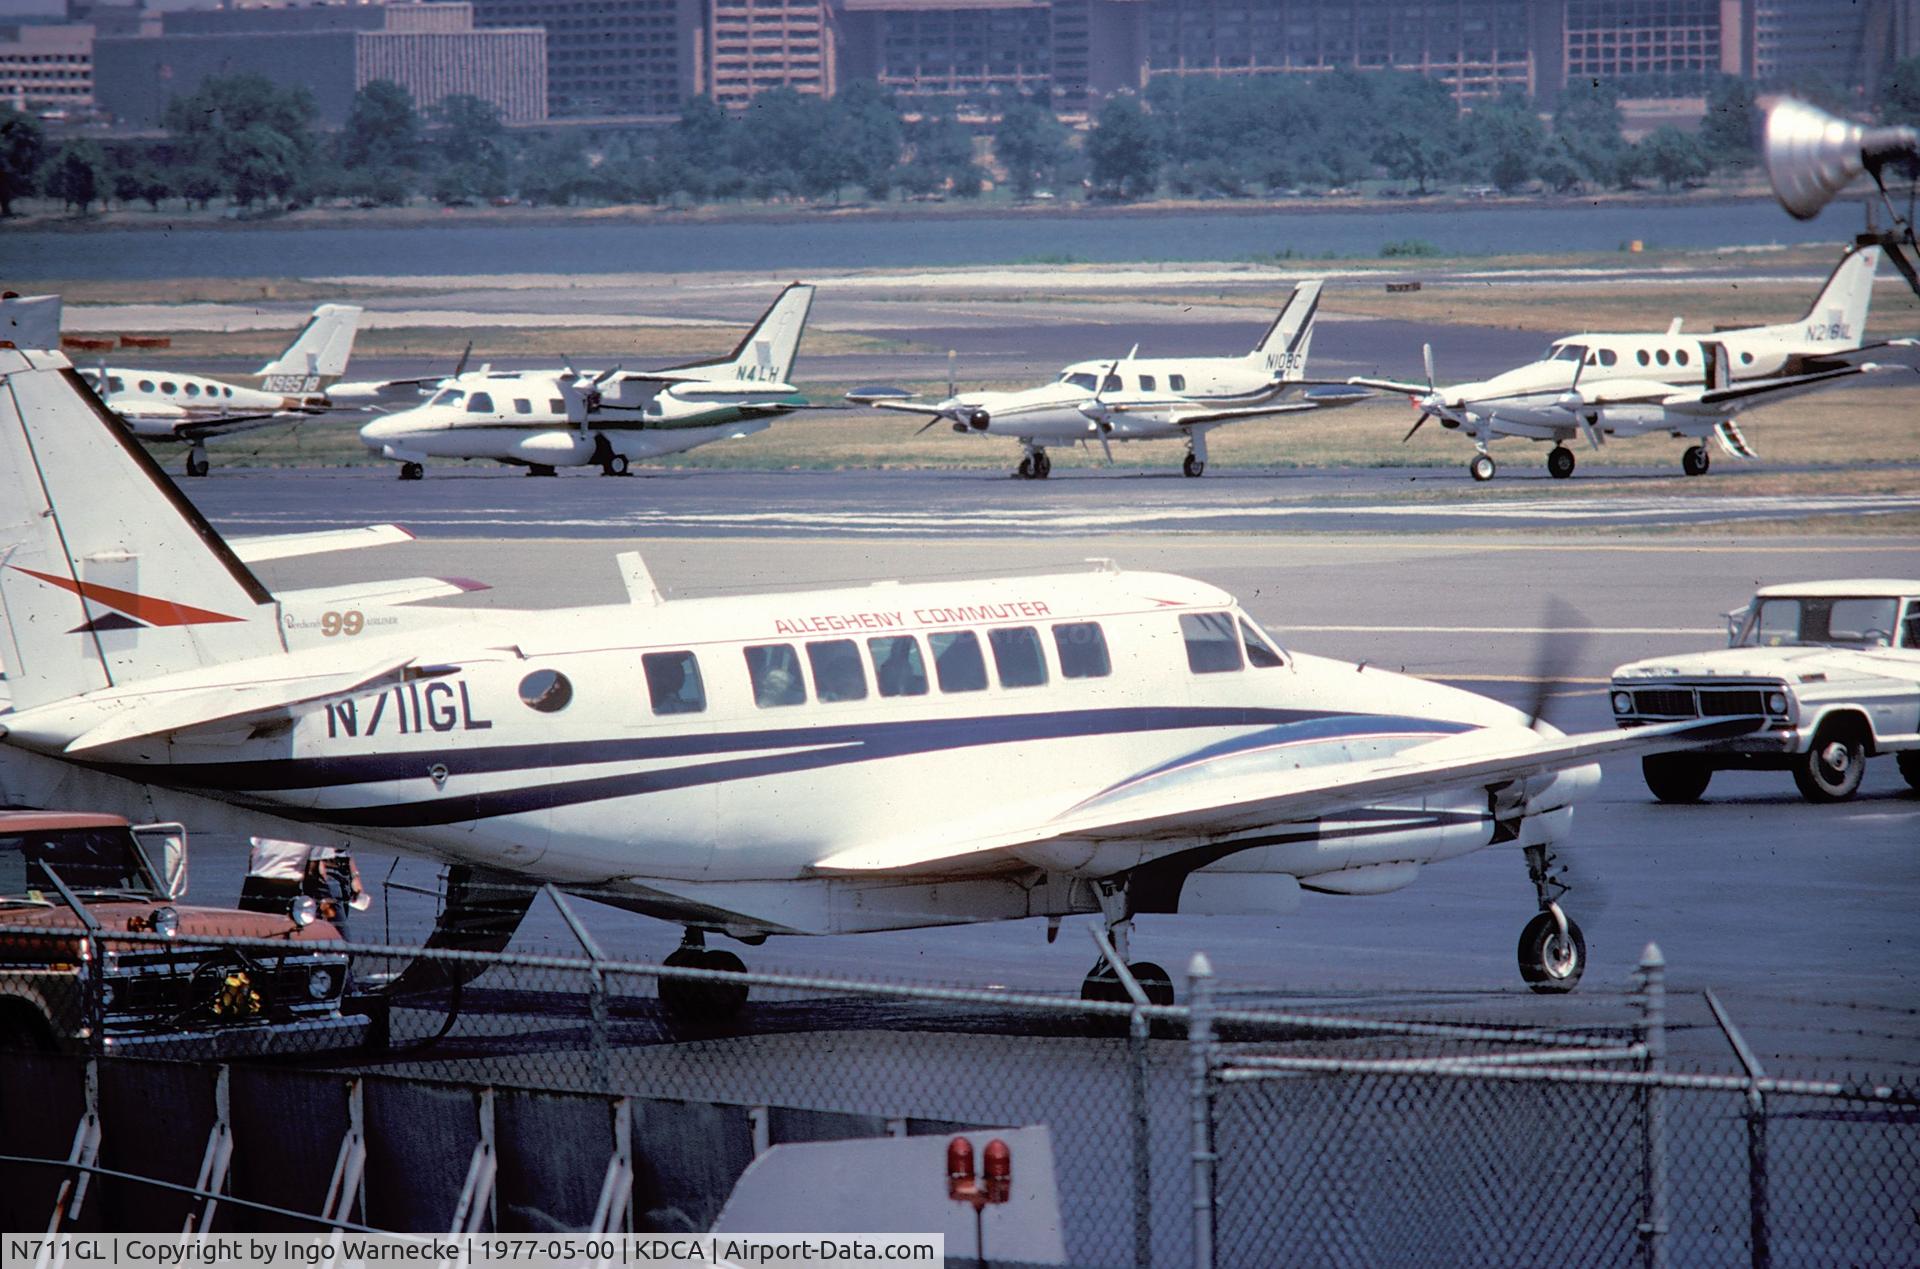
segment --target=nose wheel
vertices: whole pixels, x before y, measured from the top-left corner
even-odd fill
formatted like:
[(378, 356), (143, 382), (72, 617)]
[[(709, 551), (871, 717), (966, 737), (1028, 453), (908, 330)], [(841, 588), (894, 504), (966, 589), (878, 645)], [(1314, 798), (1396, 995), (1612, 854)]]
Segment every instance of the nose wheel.
[(1580, 926), (1565, 915), (1557, 901), (1570, 888), (1554, 874), (1555, 860), (1544, 843), (1524, 848), (1530, 879), (1534, 885), (1540, 910), (1525, 926), (1518, 941), (1517, 958), (1521, 977), (1533, 991), (1546, 994), (1566, 993), (1574, 989), (1585, 969), (1586, 945)]
[(1050, 458), (1043, 449), (1032, 449), (1020, 462), (1016, 470), (1017, 474), (1024, 479), (1045, 479), (1050, 475), (1051, 467)]
[[(738, 1015), (748, 999), (749, 989), (744, 983), (662, 976), (657, 981), (658, 998), (669, 1014), (679, 1021), (708, 1024), (725, 1023)], [(739, 957), (728, 951), (706, 948), (700, 931), (689, 931), (687, 940), (662, 962), (666, 968), (703, 970), (729, 974), (743, 974), (746, 967)]]
[(1468, 464), (1469, 473), (1474, 480), (1480, 482), (1490, 481), (1494, 476), (1497, 470), (1497, 465), (1490, 455), (1483, 453), (1478, 453)]
[(405, 462), (400, 466), (399, 479), (403, 481), (417, 481), (422, 479), (424, 474), (423, 465), (417, 462)]
[[(1086, 975), (1081, 988), (1081, 999), (1087, 1001), (1130, 1004), (1131, 998), (1111, 965), (1103, 957)], [(1129, 962), (1128, 971), (1140, 986), (1150, 1004), (1171, 1006), (1176, 1001), (1171, 975), (1156, 962)]]

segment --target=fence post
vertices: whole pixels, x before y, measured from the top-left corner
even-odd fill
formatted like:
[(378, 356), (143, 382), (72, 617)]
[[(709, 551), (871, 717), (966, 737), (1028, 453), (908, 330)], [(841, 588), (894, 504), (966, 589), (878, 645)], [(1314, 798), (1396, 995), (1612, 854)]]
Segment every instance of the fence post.
[(1745, 1098), (1745, 1118), (1748, 1136), (1750, 1253), (1753, 1269), (1771, 1269), (1767, 1136), (1768, 1124), (1764, 1094), (1759, 1090), (1758, 1081), (1766, 1077), (1764, 1069), (1714, 993), (1710, 990), (1705, 993), (1705, 1000), (1731, 1045), (1749, 1080)]
[[(1644, 1086), (1642, 1128), (1642, 1219), (1638, 1229), (1641, 1263), (1649, 1269), (1664, 1269), (1666, 1261), (1667, 1208), (1667, 1168), (1663, 1090), (1651, 1082)], [(1641, 1018), (1638, 1028), (1640, 1041), (1645, 1046), (1645, 1073), (1658, 1077), (1664, 1070), (1665, 1049), (1665, 960), (1656, 943), (1648, 943), (1638, 965)]]
[(1134, 1227), (1134, 1260), (1139, 1269), (1150, 1269), (1152, 1262), (1151, 1172), (1150, 1118), (1148, 1088), (1148, 1049), (1149, 1023), (1137, 1005), (1131, 1012), (1129, 1028), (1129, 1054), (1132, 1071), (1131, 1109), (1132, 1114)]
[(589, 1038), (595, 1090), (605, 1092), (612, 1091), (609, 1046), (609, 1016), (604, 972), (601, 967), (604, 958), (596, 942), (580, 921), (555, 885), (549, 882), (542, 887), (589, 959), (590, 965), (588, 973)]
[(1211, 1065), (1213, 1038), (1212, 968), (1204, 952), (1195, 952), (1188, 967), (1190, 997), (1189, 1056), (1191, 1134), (1193, 1269), (1213, 1269), (1215, 1257), (1214, 1242), (1214, 1168)]

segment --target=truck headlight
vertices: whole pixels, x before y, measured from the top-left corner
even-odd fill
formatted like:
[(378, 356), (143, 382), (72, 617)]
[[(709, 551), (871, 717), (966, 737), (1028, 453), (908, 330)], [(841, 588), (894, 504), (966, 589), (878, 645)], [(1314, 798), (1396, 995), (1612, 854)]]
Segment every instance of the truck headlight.
[(169, 906), (155, 910), (150, 919), (152, 932), (171, 939), (177, 934), (179, 926), (179, 915), (176, 909)]
[(1617, 691), (1612, 694), (1612, 706), (1615, 713), (1620, 714), (1630, 713), (1632, 709), (1632, 699), (1630, 693), (1623, 691)]
[(315, 1000), (323, 1000), (335, 995), (337, 980), (335, 971), (332, 967), (318, 966), (311, 969), (308, 977), (307, 988), (310, 997)]
[(309, 925), (317, 918), (318, 908), (316, 899), (310, 895), (299, 895), (291, 901), (289, 912), (296, 927), (304, 927)]
[(1789, 704), (1789, 697), (1783, 692), (1775, 691), (1768, 694), (1766, 701), (1768, 711), (1773, 714), (1784, 715), (1788, 712)]

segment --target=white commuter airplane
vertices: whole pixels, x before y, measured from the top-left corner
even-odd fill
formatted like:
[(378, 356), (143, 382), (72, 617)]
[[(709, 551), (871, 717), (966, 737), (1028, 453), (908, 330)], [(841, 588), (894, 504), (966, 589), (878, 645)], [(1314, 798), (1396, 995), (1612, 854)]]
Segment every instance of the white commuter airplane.
[(148, 440), (184, 442), (190, 446), (185, 466), (187, 476), (206, 476), (209, 466), (204, 443), (208, 438), (315, 415), (329, 408), (324, 392), (348, 367), (362, 309), (354, 305), (319, 305), (286, 350), (251, 374), (236, 375), (103, 366), (80, 373), (135, 436)]
[[(165, 814), (221, 831), (392, 848), (456, 864), (437, 944), (503, 947), (541, 883), (683, 925), (688, 938), (670, 963), (739, 972), (738, 957), (704, 948), (704, 935), (834, 934), (1088, 913), (1106, 920), (1122, 960), (1136, 913), (1282, 913), (1306, 890), (1363, 896), (1403, 888), (1427, 865), (1497, 844), (1522, 852), (1539, 901), (1519, 948), (1520, 973), (1540, 991), (1570, 990), (1584, 969), (1583, 935), (1561, 909), (1553, 856), (1604, 755), (1667, 751), (1751, 729), (1754, 720), (1710, 719), (1567, 736), (1487, 697), (1396, 673), (1285, 651), (1222, 590), (1175, 575), (1102, 571), (662, 601), (637, 555), (624, 556), (629, 603), (542, 612), (401, 606), (461, 584), (428, 579), (273, 595), (53, 353), (0, 351), (0, 637), (14, 708), (0, 716), (0, 776), (17, 799)], [(746, 993), (667, 987), (671, 1009), (737, 1009)], [(253, 559), (348, 544), (331, 534), (246, 546)], [(1164, 970), (1133, 966), (1161, 1001), (1172, 996)], [(1098, 965), (1082, 990), (1112, 998), (1113, 972)]]
[(905, 389), (867, 386), (846, 394), (848, 400), (886, 410), (931, 416), (923, 431), (944, 419), (957, 433), (1015, 437), (1024, 449), (1017, 472), (1022, 478), (1045, 479), (1052, 469), (1047, 445), (1099, 442), (1110, 459), (1112, 441), (1180, 439), (1188, 446), (1182, 469), (1189, 478), (1202, 475), (1207, 459), (1207, 433), (1221, 424), (1353, 403), (1368, 397), (1337, 384), (1312, 387), (1299, 397), (1280, 399), (1302, 383), (1322, 284), (1312, 281), (1299, 284), (1267, 332), (1250, 353), (1234, 357), (1125, 359), (1081, 362), (1066, 367), (1052, 383), (1018, 391), (954, 393), (951, 382), (944, 401), (915, 400)]
[(1880, 246), (1850, 246), (1804, 317), (1785, 323), (1684, 336), (1680, 317), (1658, 334), (1583, 334), (1554, 341), (1538, 361), (1483, 381), (1436, 387), (1430, 345), (1425, 349), (1426, 383), (1354, 377), (1352, 384), (1409, 393), (1419, 413), (1406, 440), (1430, 417), (1472, 438), (1477, 451), (1468, 468), (1475, 481), (1491, 480), (1497, 467), (1487, 448), (1495, 437), (1512, 436), (1553, 443), (1547, 466), (1556, 479), (1571, 476), (1576, 458), (1565, 442), (1582, 436), (1597, 450), (1605, 438), (1663, 434), (1696, 441), (1682, 455), (1682, 468), (1688, 476), (1703, 475), (1710, 467), (1709, 437), (1733, 457), (1755, 457), (1736, 421), (1741, 411), (1802, 393), (1839, 378), (1892, 367), (1847, 362), (1843, 357), (1870, 347), (1914, 345), (1912, 340), (1863, 342)]
[(558, 466), (599, 465), (605, 475), (625, 475), (631, 460), (656, 457), (763, 430), (779, 417), (810, 406), (789, 378), (815, 290), (810, 284), (788, 285), (731, 353), (722, 358), (645, 372), (610, 369), (593, 374), (572, 369), (469, 372), (444, 381), (429, 402), (379, 418), (360, 429), (361, 438), (371, 451), (401, 464), (401, 480), (421, 479), (427, 458), (486, 459), (525, 467), (530, 475), (552, 476)]

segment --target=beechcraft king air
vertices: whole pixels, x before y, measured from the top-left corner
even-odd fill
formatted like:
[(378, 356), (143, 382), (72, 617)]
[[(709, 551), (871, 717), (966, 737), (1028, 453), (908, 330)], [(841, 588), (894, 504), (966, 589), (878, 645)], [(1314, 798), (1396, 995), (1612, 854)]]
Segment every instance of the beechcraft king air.
[(317, 307), (304, 327), (283, 352), (250, 375), (234, 375), (104, 366), (80, 373), (134, 434), (146, 440), (182, 442), (190, 446), (184, 469), (188, 476), (205, 476), (209, 468), (204, 442), (212, 437), (303, 418), (331, 409), (324, 390), (347, 369), (362, 309), (355, 306), (328, 304)]
[(608, 476), (626, 475), (631, 461), (682, 452), (713, 441), (745, 436), (766, 429), (776, 418), (811, 406), (789, 380), (814, 292), (813, 286), (798, 283), (788, 286), (728, 356), (649, 372), (610, 369), (592, 374), (573, 369), (494, 371), (488, 368), (444, 379), (429, 401), (365, 424), (359, 435), (370, 450), (400, 464), (400, 479), (421, 480), (428, 458), (484, 459), (524, 467), (529, 475), (552, 476), (560, 466), (597, 465)]
[[(211, 829), (397, 849), (453, 864), (443, 942), (476, 914), (482, 884), (521, 897), (494, 932), (500, 947), (542, 883), (681, 925), (688, 936), (673, 964), (739, 972), (738, 957), (704, 948), (704, 937), (833, 934), (1087, 913), (1105, 919), (1124, 964), (1129, 923), (1140, 913), (1282, 913), (1303, 890), (1367, 896), (1408, 886), (1426, 866), (1496, 844), (1517, 848), (1539, 901), (1520, 948), (1520, 972), (1540, 990), (1569, 990), (1584, 968), (1582, 934), (1562, 909), (1554, 856), (1603, 755), (1669, 751), (1752, 729), (1755, 720), (1709, 719), (1567, 736), (1491, 699), (1412, 677), (1286, 651), (1222, 590), (1184, 577), (1117, 570), (662, 601), (637, 556), (623, 556), (629, 603), (569, 611), (435, 610), (408, 605), (432, 584), (273, 595), (84, 388), (60, 354), (0, 350), (0, 634), (13, 708), (0, 716), (0, 779), (17, 800), (165, 813)], [(1170, 999), (1165, 972), (1140, 964), (1134, 974)], [(1083, 990), (1111, 991), (1112, 973), (1097, 966)]]
[(1224, 424), (1353, 403), (1369, 396), (1342, 385), (1316, 385), (1297, 397), (1289, 395), (1302, 386), (1322, 284), (1312, 281), (1299, 284), (1264, 336), (1248, 354), (1229, 357), (1140, 359), (1130, 354), (1124, 359), (1081, 362), (1065, 367), (1053, 382), (1020, 391), (955, 393), (951, 382), (943, 401), (919, 400), (900, 388), (870, 387), (847, 393), (848, 400), (882, 409), (931, 417), (922, 430), (946, 420), (957, 434), (1015, 437), (1024, 451), (1016, 474), (1027, 479), (1045, 479), (1052, 471), (1047, 446), (1098, 442), (1110, 460), (1114, 441), (1177, 439), (1186, 442), (1183, 474), (1198, 478), (1207, 466), (1207, 434)]
[[(1547, 467), (1556, 479), (1571, 476), (1576, 458), (1566, 442), (1581, 437), (1597, 450), (1606, 438), (1666, 434), (1695, 442), (1682, 454), (1682, 469), (1689, 477), (1706, 473), (1710, 465), (1709, 438), (1732, 457), (1756, 456), (1738, 426), (1738, 414), (1862, 372), (1900, 368), (1848, 361), (1851, 355), (1882, 344), (1866, 344), (1864, 334), (1881, 246), (1860, 244), (1848, 249), (1804, 317), (1784, 323), (1687, 336), (1678, 317), (1662, 333), (1574, 335), (1553, 342), (1539, 360), (1480, 382), (1436, 387), (1430, 346), (1426, 351), (1426, 383), (1354, 378), (1352, 384), (1407, 393), (1418, 413), (1407, 440), (1431, 417), (1471, 438), (1477, 450), (1468, 467), (1474, 480), (1491, 480), (1497, 469), (1487, 445), (1498, 436), (1521, 437), (1552, 444)], [(1913, 340), (1895, 340), (1891, 346), (1912, 346)]]

